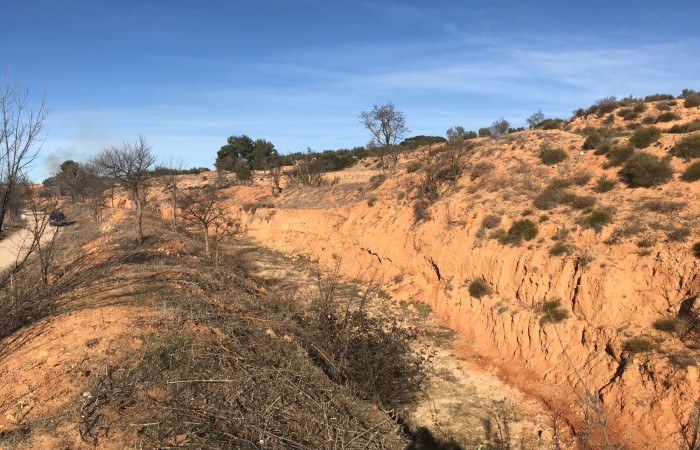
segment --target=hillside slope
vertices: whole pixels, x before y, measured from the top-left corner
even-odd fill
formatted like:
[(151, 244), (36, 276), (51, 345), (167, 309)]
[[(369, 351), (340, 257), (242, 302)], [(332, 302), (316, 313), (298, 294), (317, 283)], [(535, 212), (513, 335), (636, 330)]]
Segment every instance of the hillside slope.
[[(425, 149), (403, 156), (397, 169), (383, 181), (372, 160), (328, 177), (336, 177), (335, 183), (320, 187), (288, 186), (279, 197), (271, 197), (262, 180), (258, 185), (232, 187), (226, 191), (235, 216), (241, 219), (246, 233), (266, 245), (291, 254), (301, 253), (327, 260), (341, 254), (349, 274), (378, 262), (390, 293), (395, 300), (420, 300), (432, 306), (445, 323), (459, 332), (475, 353), (499, 369), (503, 378), (549, 402), (554, 410), (567, 416), (580, 433), (585, 433), (588, 402), (579, 403), (586, 389), (603, 403), (611, 435), (634, 448), (656, 448), (663, 443), (680, 442), (679, 430), (689, 419), (699, 392), (694, 301), (700, 289), (699, 263), (691, 247), (697, 239), (700, 183), (679, 180), (689, 161), (675, 157), (669, 161), (675, 173), (671, 181), (647, 188), (625, 184), (610, 150), (583, 151), (586, 136), (573, 132), (602, 125), (603, 118), (590, 116), (573, 119), (563, 130), (531, 130), (497, 138), (474, 140), (458, 158), (456, 181), (441, 180), (428, 187), (430, 175), (454, 163), (450, 147)], [(625, 146), (633, 131), (652, 121), (640, 116), (632, 120), (619, 119), (620, 106), (608, 115), (627, 126), (616, 130), (610, 146)], [(677, 112), (677, 119), (656, 124), (664, 130), (700, 119), (699, 108), (684, 108), (682, 99), (658, 109)], [(664, 134), (641, 153), (665, 157), (680, 140), (694, 134), (682, 131)], [(509, 231), (515, 222), (529, 220), (537, 229), (536, 237), (529, 240)], [(555, 326), (544, 319), (548, 300), (569, 315)], [(562, 149), (567, 159), (545, 166), (539, 155), (544, 148)], [(491, 293), (478, 298), (470, 294), (470, 283), (482, 278)], [(662, 331), (661, 320), (690, 325), (683, 333)], [(654, 112), (659, 102), (647, 102), (645, 115)]]
[(301, 343), (306, 329), (297, 324), (295, 305), (273, 300), (242, 267), (243, 259), (227, 258), (223, 267), (202, 256), (198, 244), (183, 233), (169, 231), (160, 220), (150, 220), (145, 224), (151, 233), (142, 246), (135, 244), (130, 215), (116, 209), (98, 226), (86, 216), (70, 210), (69, 215), (78, 222), (61, 233), (57, 261), (49, 286), (38, 285), (32, 263), (15, 276), (12, 292), (3, 289), (0, 305), (0, 449), (157, 448), (337, 448), (404, 448), (407, 440), (392, 419), (368, 401), (360, 399), (350, 389), (332, 381), (310, 357)]

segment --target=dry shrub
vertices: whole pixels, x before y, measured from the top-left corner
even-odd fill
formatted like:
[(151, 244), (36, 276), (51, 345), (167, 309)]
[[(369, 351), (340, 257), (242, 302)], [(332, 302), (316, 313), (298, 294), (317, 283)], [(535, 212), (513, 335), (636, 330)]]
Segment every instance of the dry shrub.
[(659, 128), (651, 126), (653, 127), (640, 128), (635, 131), (630, 138), (630, 142), (634, 147), (639, 149), (647, 147), (653, 143), (659, 140), (661, 136), (661, 131)]
[(502, 220), (502, 215), (490, 214), (485, 216), (482, 220), (481, 226), (484, 228), (489, 229), (495, 228), (499, 226)]
[(608, 209), (596, 209), (582, 219), (582, 225), (592, 228), (598, 232), (600, 232), (604, 226), (612, 222), (613, 218), (613, 212)]
[(561, 300), (557, 299), (553, 299), (544, 302), (541, 308), (542, 316), (540, 320), (540, 324), (554, 323), (558, 323), (564, 320), (569, 317), (569, 313), (566, 309), (561, 306)]
[[(163, 334), (148, 342), (142, 359), (108, 367), (104, 374), (96, 378), (89, 389), (92, 396), (82, 403), (80, 430), (82, 439), (97, 446), (117, 430), (133, 430), (129, 440), (149, 448), (159, 448), (180, 444), (202, 448), (225, 448), (258, 449), (260, 445), (270, 449), (305, 448), (332, 448), (333, 443), (342, 443), (351, 448), (381, 448), (385, 445), (399, 449), (401, 443), (391, 422), (384, 422), (353, 397), (350, 392), (333, 385), (321, 371), (313, 365), (297, 345), (266, 335), (263, 330), (244, 320), (234, 320), (238, 330), (227, 330), (221, 338), (217, 334), (188, 331), (185, 323), (180, 330), (168, 326)], [(383, 431), (381, 436), (369, 432), (374, 426)]]
[(681, 176), (681, 180), (688, 182), (692, 182), (700, 180), (700, 161), (696, 161), (689, 165), (685, 170)]
[(681, 139), (671, 150), (671, 154), (678, 157), (688, 159), (696, 158), (700, 157), (700, 132), (695, 132)]
[(700, 120), (694, 120), (688, 123), (680, 124), (676, 124), (671, 127), (664, 132), (671, 133), (680, 134), (689, 133), (697, 131), (700, 131)]
[[(154, 334), (143, 336), (144, 348), (126, 354), (123, 360), (93, 378), (88, 397), (80, 399), (80, 433), (84, 440), (97, 447), (115, 435), (124, 435), (127, 444), (155, 448), (181, 445), (199, 448), (283, 449), (292, 448), (316, 448), (323, 449), (404, 448), (406, 443), (397, 424), (368, 402), (399, 412), (418, 395), (423, 378), (422, 360), (411, 348), (415, 334), (392, 321), (368, 316), (364, 307), (372, 291), (369, 286), (362, 296), (340, 296), (337, 271), (327, 280), (319, 276), (319, 294), (309, 305), (258, 294), (255, 282), (244, 272), (245, 263), (229, 256), (220, 267), (205, 267), (196, 281), (199, 290), (176, 290), (168, 285), (161, 287), (169, 312)], [(147, 248), (129, 259), (148, 264), (153, 249)], [(168, 264), (169, 271), (188, 270), (183, 259)], [(145, 241), (157, 246), (157, 239)]]
[(369, 182), (369, 186), (370, 190), (374, 190), (378, 188), (380, 186), (386, 181), (387, 177), (385, 174), (378, 174), (370, 177)]
[(651, 154), (642, 152), (638, 152), (630, 157), (625, 163), (620, 173), (621, 177), (632, 187), (654, 187), (665, 183), (671, 180), (673, 176), (673, 170), (670, 164), (670, 156), (660, 158)]
[(559, 148), (552, 148), (543, 146), (539, 154), (539, 157), (543, 164), (548, 165), (554, 165), (559, 163), (567, 159), (568, 157), (567, 153), (563, 150)]
[(625, 351), (631, 354), (644, 353), (654, 351), (657, 347), (655, 343), (651, 340), (645, 337), (640, 336), (632, 338), (625, 342), (623, 347)]
[(495, 168), (495, 164), (488, 162), (479, 162), (472, 167), (470, 173), (470, 178), (472, 181), (485, 176), (492, 172)]
[(422, 199), (417, 199), (414, 203), (413, 207), (414, 219), (414, 223), (418, 223), (426, 220), (430, 220), (431, 216), (429, 210), (430, 204)]
[(524, 240), (532, 240), (538, 235), (538, 228), (535, 223), (528, 219), (522, 219), (514, 222), (506, 233), (498, 240), (505, 245), (519, 245)]
[(558, 241), (550, 248), (549, 253), (553, 256), (559, 256), (565, 254), (571, 253), (571, 249), (569, 245), (564, 242), (560, 241)]
[(676, 242), (685, 242), (691, 236), (692, 232), (690, 228), (685, 226), (677, 227), (670, 230), (667, 235), (669, 241)]
[(483, 278), (476, 278), (470, 282), (468, 289), (471, 296), (476, 298), (480, 298), (487, 295), (490, 295), (492, 291), (490, 286), (486, 282)]
[(607, 192), (615, 188), (617, 181), (608, 177), (604, 175), (598, 179), (594, 188), (595, 192), (602, 193)]
[(687, 202), (667, 200), (661, 199), (650, 199), (643, 202), (642, 207), (647, 210), (653, 212), (664, 214), (681, 211), (686, 209), (688, 205)]

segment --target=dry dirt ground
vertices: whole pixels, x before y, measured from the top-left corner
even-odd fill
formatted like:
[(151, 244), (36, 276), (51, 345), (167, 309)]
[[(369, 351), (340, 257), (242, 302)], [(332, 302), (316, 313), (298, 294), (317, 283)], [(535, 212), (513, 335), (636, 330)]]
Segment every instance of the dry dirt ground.
[[(556, 423), (560, 448), (576, 448), (566, 424), (549, 411), (543, 403), (504, 383), (496, 373), (485, 368), (467, 346), (459, 344), (457, 334), (449, 328), (442, 326), (429, 306), (421, 302), (410, 302), (393, 300), (380, 286), (374, 286), (376, 291), (369, 306), (373, 314), (401, 321), (402, 326), (415, 329), (419, 336), (416, 345), (428, 361), (428, 378), (419, 402), (410, 413), (408, 420), (413, 428), (425, 427), (438, 437), (446, 441), (451, 440), (466, 449), (481, 448), (551, 449), (554, 441), (553, 431)], [(253, 264), (254, 272), (258, 278), (275, 282), (271, 284), (284, 291), (277, 294), (283, 296), (292, 294), (296, 299), (317, 295), (318, 267), (314, 257), (301, 254), (293, 258), (242, 238), (233, 244), (238, 250), (247, 254)], [(338, 290), (340, 296), (362, 295), (366, 289), (373, 289), (371, 279), (378, 277), (370, 267), (358, 274), (355, 280), (343, 279)]]
[(11, 233), (0, 240), (0, 270), (4, 269), (12, 265), (17, 258), (19, 253), (24, 252), (31, 238), (31, 233), (27, 230), (20, 230)]
[[(92, 440), (85, 417), (96, 396), (95, 381), (106, 375), (107, 370), (127, 355), (142, 352), (160, 324), (170, 320), (169, 299), (162, 286), (189, 286), (178, 282), (191, 274), (193, 281), (206, 282), (208, 276), (197, 272), (197, 257), (191, 257), (193, 241), (180, 242), (170, 237), (157, 237), (152, 263), (141, 263), (146, 256), (138, 252), (123, 260), (111, 261), (129, 241), (124, 220), (128, 213), (116, 210), (111, 212), (89, 244), (68, 254), (70, 273), (81, 275), (74, 281), (67, 279), (68, 289), (59, 293), (55, 310), (48, 316), (0, 341), (0, 449), (29, 449), (133, 448), (126, 444), (136, 442), (136, 429), (99, 422), (100, 440)], [(506, 442), (513, 448), (535, 449), (552, 447), (552, 421), (544, 405), (507, 386), (493, 374), (480, 370), (469, 361), (469, 353), (453, 348), (455, 333), (438, 325), (431, 310), (419, 302), (396, 302), (383, 289), (377, 289), (371, 303), (372, 313), (401, 320), (402, 326), (414, 328), (419, 337), (416, 345), (428, 361), (429, 377), (419, 403), (406, 419), (413, 429), (425, 427), (437, 438), (457, 443), (463, 448), (504, 448)], [(233, 241), (233, 250), (250, 262), (256, 280), (261, 283), (259, 290), (281, 298), (307, 298), (315, 293), (317, 286), (317, 266), (304, 256), (292, 258), (244, 240)], [(350, 296), (367, 288), (365, 283), (345, 278), (338, 290)], [(65, 231), (70, 239), (87, 232), (78, 226)], [(192, 448), (192, 442), (186, 440), (176, 444)], [(173, 258), (187, 259), (173, 267)], [(60, 275), (55, 286), (62, 285)], [(11, 257), (13, 247), (6, 247)]]

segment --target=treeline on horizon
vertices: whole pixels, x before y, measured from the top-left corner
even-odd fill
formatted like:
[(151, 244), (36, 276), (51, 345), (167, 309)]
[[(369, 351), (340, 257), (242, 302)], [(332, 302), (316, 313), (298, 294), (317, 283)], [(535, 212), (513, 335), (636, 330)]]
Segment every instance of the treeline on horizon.
[[(253, 139), (246, 135), (231, 135), (217, 153), (214, 163), (215, 170), (224, 170), (234, 172), (242, 180), (251, 179), (253, 170), (269, 170), (275, 167), (291, 167), (302, 161), (314, 160), (315, 169), (324, 172), (341, 171), (368, 157), (379, 156), (384, 149), (378, 148), (371, 145), (319, 151), (309, 149), (280, 155), (273, 143), (264, 139)], [(546, 130), (561, 129), (569, 120), (558, 118), (546, 118), (542, 111), (537, 111), (526, 119), (527, 127), (513, 128), (506, 119), (498, 119), (489, 126), (480, 128), (476, 131), (468, 131), (458, 125), (447, 130), (447, 138), (442, 136), (418, 135), (404, 139), (395, 146), (399, 152), (412, 150), (424, 146), (444, 143), (458, 137), (462, 140), (499, 136), (534, 129)], [(594, 115), (598, 117), (619, 107), (634, 103), (645, 103), (663, 100), (684, 99), (692, 106), (700, 102), (700, 93), (692, 89), (684, 89), (678, 97), (671, 94), (656, 94), (637, 99), (631, 96), (623, 99), (618, 99), (613, 96), (602, 98), (588, 108), (580, 108), (574, 111), (572, 118)], [(206, 167), (185, 168), (162, 165), (158, 165), (150, 173), (155, 177), (174, 175), (198, 174), (212, 170)], [(54, 176), (44, 180), (44, 185), (54, 184), (57, 175), (65, 171), (60, 169)], [(74, 161), (70, 160), (63, 163), (72, 167)]]

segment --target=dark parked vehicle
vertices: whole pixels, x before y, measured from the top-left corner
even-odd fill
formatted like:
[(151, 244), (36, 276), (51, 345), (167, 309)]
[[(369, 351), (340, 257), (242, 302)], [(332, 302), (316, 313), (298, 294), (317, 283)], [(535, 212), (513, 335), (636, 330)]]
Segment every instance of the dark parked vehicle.
[(62, 211), (54, 210), (50, 215), (49, 220), (49, 224), (56, 227), (60, 226), (64, 226), (68, 225), (68, 222), (65, 215)]

